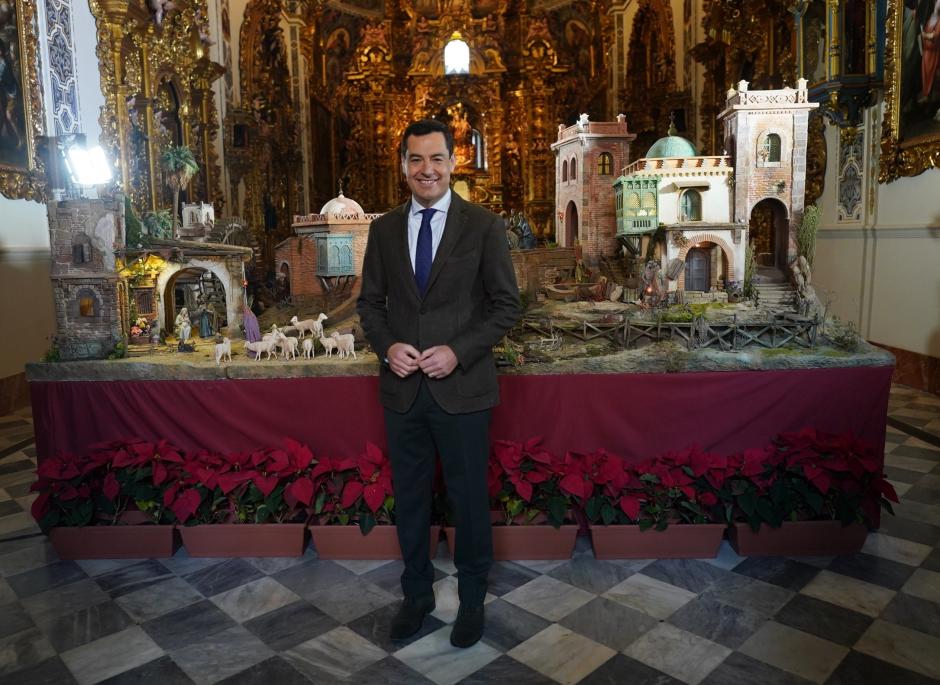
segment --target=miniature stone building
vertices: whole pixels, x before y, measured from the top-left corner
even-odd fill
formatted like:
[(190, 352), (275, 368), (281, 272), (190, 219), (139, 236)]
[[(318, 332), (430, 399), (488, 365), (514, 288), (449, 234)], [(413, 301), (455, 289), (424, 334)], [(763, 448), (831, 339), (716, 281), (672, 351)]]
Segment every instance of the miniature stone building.
[(295, 216), (293, 224), (294, 235), (278, 244), (275, 249), (277, 277), (289, 283), (291, 295), (295, 298), (329, 293), (352, 280), (351, 294), (357, 292), (359, 285), (356, 278), (361, 273), (370, 222), (382, 214), (366, 214), (357, 202), (340, 194), (325, 204), (318, 214)]
[(56, 330), (54, 343), (62, 360), (106, 358), (123, 339), (128, 317), (126, 284), (119, 278), (116, 268), (116, 254), (125, 246), (124, 195), (116, 194), (112, 199), (79, 199), (47, 203), (52, 262), (51, 273), (56, 315)]
[(807, 80), (800, 78), (796, 89), (786, 88), (778, 90), (750, 91), (746, 81), (739, 82), (737, 90), (729, 90), (725, 108), (718, 116), (724, 125), (725, 143), (735, 175), (733, 190), (732, 221), (747, 226), (754, 211), (759, 205), (766, 206), (774, 216), (773, 235), (769, 241), (769, 255), (758, 255), (758, 262), (783, 269), (796, 255), (796, 231), (802, 220), (805, 189), (807, 133), (809, 112), (820, 105), (808, 101)]
[(611, 191), (617, 172), (630, 162), (630, 144), (637, 136), (628, 132), (625, 116), (620, 114), (615, 122), (590, 122), (586, 114), (582, 114), (578, 122), (570, 127), (559, 126), (557, 141), (550, 146), (556, 156), (555, 231), (558, 246), (573, 247), (576, 241), (580, 243), (584, 261), (590, 265), (596, 265), (601, 257), (614, 254), (618, 249), (615, 233), (615, 211), (611, 198)]
[[(782, 269), (796, 256), (795, 234), (803, 213), (808, 113), (818, 104), (808, 102), (805, 78), (798, 81), (797, 87), (768, 91), (749, 91), (747, 82), (741, 80), (737, 90), (729, 91), (725, 110), (718, 116), (724, 123), (727, 155), (700, 156), (691, 142), (676, 135), (674, 129), (654, 144), (645, 156), (626, 166), (615, 183), (616, 235), (624, 249), (635, 256), (643, 254), (661, 226), (666, 235), (657, 252), (664, 271), (674, 273), (669, 290), (709, 292), (724, 283), (743, 282), (747, 244), (757, 237), (748, 233), (754, 211), (767, 211), (773, 214), (773, 237), (761, 236), (758, 263)], [(596, 232), (606, 234), (605, 214), (596, 213)], [(563, 181), (559, 183), (559, 195), (565, 192)]]
[(214, 208), (212, 204), (200, 202), (201, 203), (183, 203), (182, 208), (182, 225), (179, 231), (179, 238), (183, 240), (205, 240), (214, 226)]

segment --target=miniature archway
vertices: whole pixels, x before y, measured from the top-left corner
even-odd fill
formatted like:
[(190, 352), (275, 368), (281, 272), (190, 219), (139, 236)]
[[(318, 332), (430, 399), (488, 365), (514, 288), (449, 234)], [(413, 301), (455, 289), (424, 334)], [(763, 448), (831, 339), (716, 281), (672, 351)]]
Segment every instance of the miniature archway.
[(579, 223), (577, 206), (573, 201), (569, 201), (565, 213), (565, 247), (573, 247), (579, 236)]
[[(683, 248), (679, 251), (678, 258), (686, 262), (690, 251), (709, 245), (716, 245), (721, 249), (722, 257), (722, 271), (729, 280), (733, 280), (735, 262), (733, 247), (725, 240), (712, 232), (685, 234), (686, 242)], [(688, 268), (680, 274), (678, 281), (678, 290), (685, 290), (688, 276)], [(715, 280), (714, 275), (710, 273), (711, 281)]]
[(749, 226), (749, 240), (758, 265), (776, 267), (782, 269), (786, 267), (789, 244), (789, 224), (786, 207), (778, 198), (764, 198), (753, 206), (750, 213)]
[(244, 296), (241, 287), (244, 272), (231, 272), (223, 260), (193, 258), (184, 263), (170, 262), (164, 270), (157, 276), (156, 290), (159, 295), (157, 319), (167, 332), (172, 331), (175, 317), (172, 295), (172, 289), (177, 274), (181, 271), (188, 269), (211, 272), (221, 283), (225, 298), (225, 313), (229, 336), (238, 335), (239, 328), (243, 321)]

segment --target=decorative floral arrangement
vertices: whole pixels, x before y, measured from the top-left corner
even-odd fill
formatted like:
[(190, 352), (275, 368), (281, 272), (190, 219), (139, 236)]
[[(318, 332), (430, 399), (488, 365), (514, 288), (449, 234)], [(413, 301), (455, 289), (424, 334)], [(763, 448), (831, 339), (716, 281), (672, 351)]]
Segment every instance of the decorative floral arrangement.
[(561, 483), (562, 489), (571, 494), (582, 509), (588, 522), (595, 524), (637, 524), (643, 530), (651, 528), (662, 530), (672, 523), (710, 523), (720, 519), (712, 510), (719, 503), (708, 478), (714, 478), (714, 466), (721, 463), (720, 458), (703, 452), (694, 447), (675, 453), (670, 453), (656, 459), (633, 463), (604, 450), (586, 454), (570, 453), (565, 457), (566, 474)]
[[(488, 468), (488, 486), (491, 505), (504, 525), (547, 522), (558, 528), (577, 510), (592, 524), (629, 524), (660, 530), (677, 523), (746, 522), (756, 530), (764, 523), (777, 528), (786, 520), (840, 520), (843, 524), (875, 522), (880, 507), (893, 514), (891, 503), (899, 500), (886, 478), (876, 449), (850, 435), (832, 435), (808, 429), (780, 436), (770, 445), (728, 456), (707, 453), (696, 447), (633, 463), (605, 450), (582, 454), (569, 452), (563, 458), (546, 450), (538, 437), (525, 442), (495, 441)], [(395, 503), (390, 462), (380, 448), (368, 442), (363, 453), (349, 458), (316, 458), (310, 448), (288, 438), (282, 447), (223, 455), (205, 451), (185, 452), (164, 441), (125, 440), (96, 446), (88, 456), (42, 458), (31, 490), (38, 493), (31, 512), (42, 528), (127, 523), (131, 514), (152, 523), (253, 523), (282, 522), (358, 525), (365, 535), (376, 525), (395, 523)]]
[(133, 337), (144, 337), (149, 336), (153, 322), (144, 317), (137, 317), (134, 324), (130, 329), (130, 335)]
[(541, 438), (534, 438), (522, 443), (499, 440), (494, 443), (488, 469), (488, 481), (491, 509), (500, 512), (502, 521), (505, 525), (537, 522), (543, 516), (555, 527), (561, 526), (567, 519), (572, 501), (571, 496), (560, 487), (560, 481), (563, 474), (563, 463), (561, 459), (541, 446)]

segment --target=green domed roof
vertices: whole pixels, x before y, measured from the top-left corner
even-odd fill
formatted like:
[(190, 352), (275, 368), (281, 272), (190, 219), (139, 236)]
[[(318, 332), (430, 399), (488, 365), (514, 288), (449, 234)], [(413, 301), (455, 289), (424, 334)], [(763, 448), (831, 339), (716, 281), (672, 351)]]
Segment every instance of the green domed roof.
[(688, 157), (697, 156), (697, 150), (691, 141), (676, 135), (669, 135), (658, 140), (653, 144), (644, 157), (649, 158)]

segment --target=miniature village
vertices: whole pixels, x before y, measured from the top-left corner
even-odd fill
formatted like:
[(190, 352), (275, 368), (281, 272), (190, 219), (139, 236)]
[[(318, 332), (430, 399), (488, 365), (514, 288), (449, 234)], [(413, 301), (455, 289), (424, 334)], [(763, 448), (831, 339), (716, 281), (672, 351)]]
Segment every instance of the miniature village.
[[(523, 304), (524, 316), (496, 351), (504, 373), (674, 372), (704, 370), (836, 366), (882, 363), (886, 353), (865, 343), (852, 328), (829, 318), (827, 295), (814, 289), (812, 267), (818, 208), (803, 206), (808, 112), (817, 105), (808, 101), (805, 79), (794, 88), (752, 92), (744, 80), (730, 91), (720, 117), (727, 148), (722, 156), (700, 156), (691, 142), (670, 131), (640, 156), (630, 149), (634, 139), (622, 114), (613, 122), (592, 122), (585, 113), (571, 126), (560, 125), (555, 143), (555, 243), (539, 244), (523, 214), (505, 214), (507, 237)], [(378, 364), (359, 328), (355, 306), (369, 225), (375, 217), (341, 191), (316, 214), (294, 216), (293, 235), (275, 247), (274, 281), (262, 286), (246, 277), (256, 267), (257, 250), (228, 240), (245, 226), (216, 226), (211, 204), (182, 204), (180, 217), (137, 218), (121, 195), (102, 200), (72, 200), (49, 204), (57, 333), (49, 360), (87, 363), (31, 372), (31, 376), (87, 374), (94, 359), (97, 377), (183, 378), (372, 374)]]

